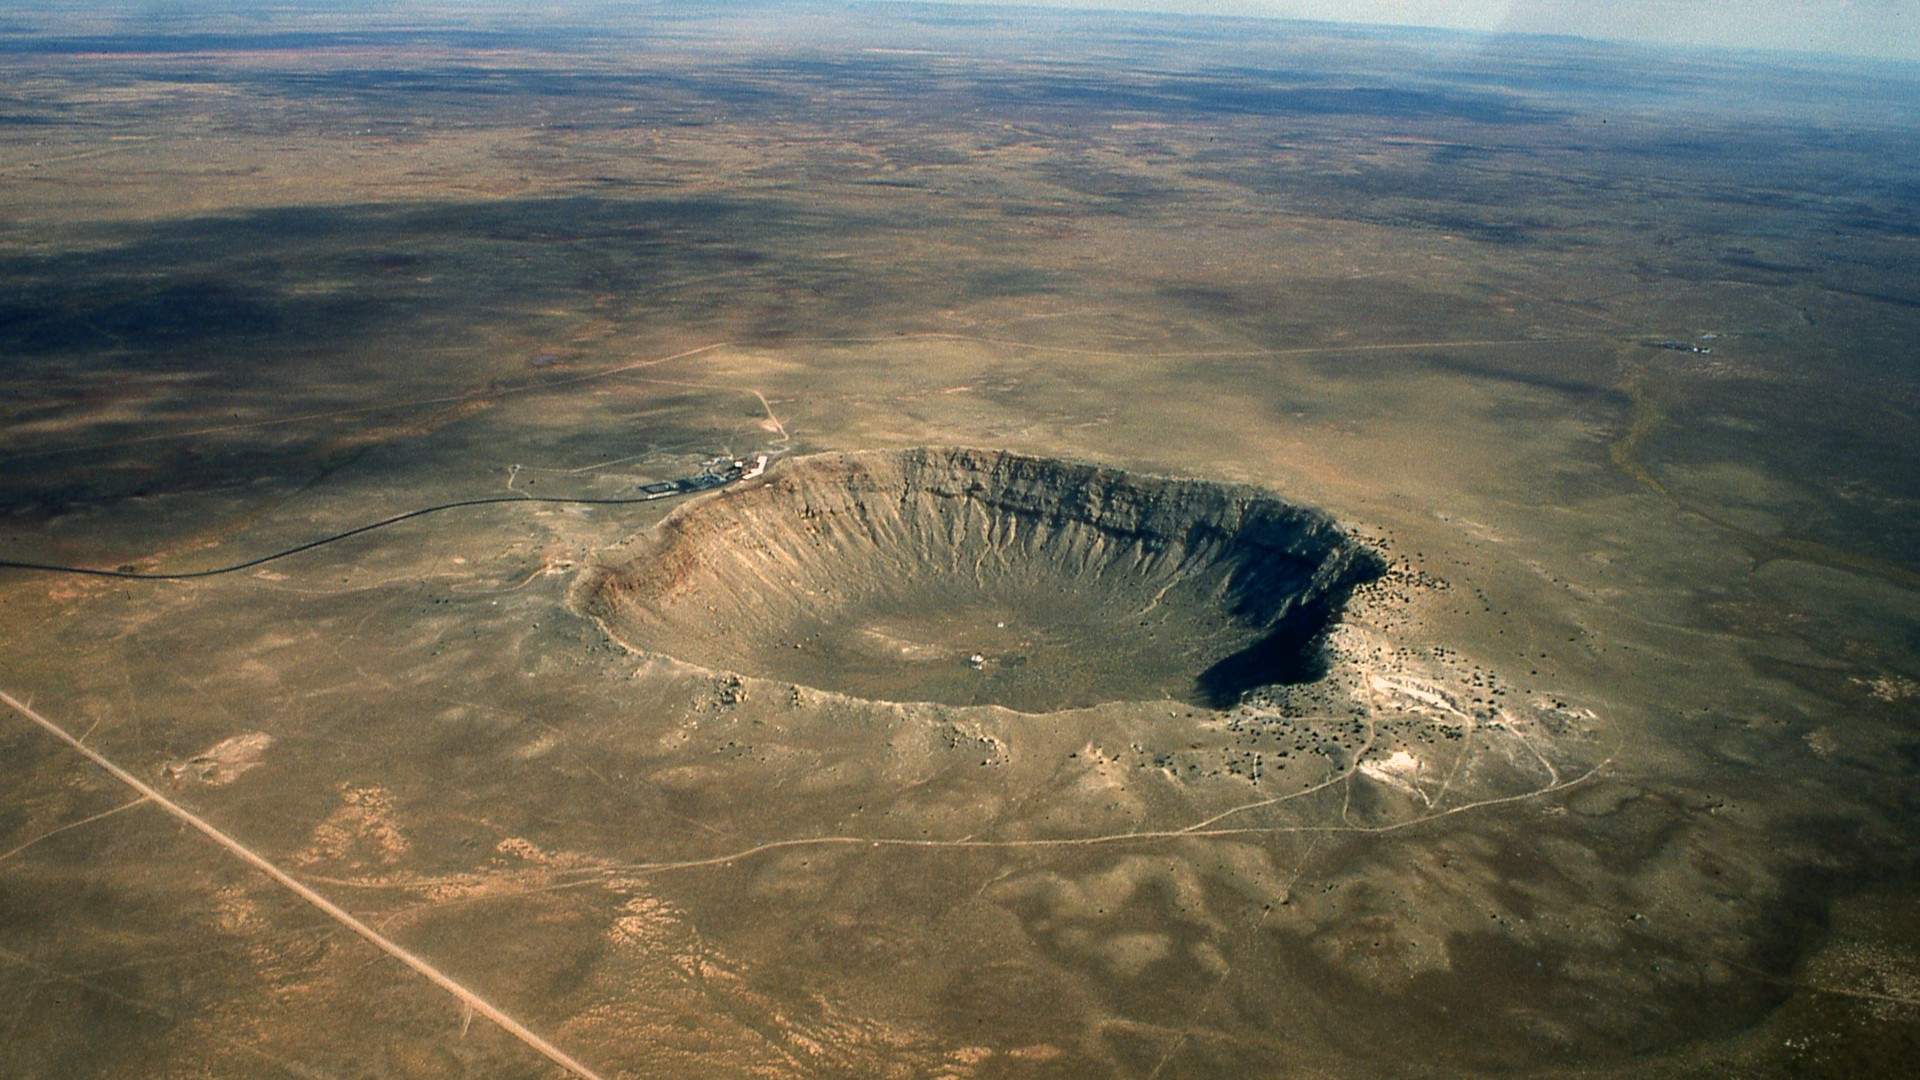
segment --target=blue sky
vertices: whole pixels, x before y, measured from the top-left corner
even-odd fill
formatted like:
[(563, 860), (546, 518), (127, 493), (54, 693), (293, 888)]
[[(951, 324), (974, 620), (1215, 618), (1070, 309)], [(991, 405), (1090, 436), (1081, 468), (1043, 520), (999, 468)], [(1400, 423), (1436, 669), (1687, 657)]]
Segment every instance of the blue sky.
[(1288, 17), (1343, 22), (1368, 22), (1481, 30), (1569, 34), (1594, 38), (1676, 44), (1786, 49), (1920, 60), (1920, 0), (1019, 0), (1025, 5)]

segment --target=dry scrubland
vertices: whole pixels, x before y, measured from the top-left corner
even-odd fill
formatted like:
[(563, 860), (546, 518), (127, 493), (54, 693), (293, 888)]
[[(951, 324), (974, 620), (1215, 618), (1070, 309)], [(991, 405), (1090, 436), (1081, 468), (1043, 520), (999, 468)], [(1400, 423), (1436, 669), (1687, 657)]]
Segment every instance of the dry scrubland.
[[(12, 15), (0, 33), (0, 559), (160, 574), (229, 565), (416, 508), (495, 495), (559, 500), (450, 508), (226, 575), (167, 581), (0, 570), (0, 688), (144, 785), (135, 790), (14, 708), (0, 716), (0, 1069), (11, 1076), (552, 1076), (797, 1075), (1890, 1075), (1920, 1040), (1920, 928), (1911, 909), (1920, 663), (1914, 413), (1916, 80), (1911, 70), (1293, 25), (886, 6), (635, 13), (580, 19)], [(769, 454), (767, 475), (689, 502), (605, 503), (726, 456)], [(278, 881), (164, 809), (161, 799), (279, 869)]]

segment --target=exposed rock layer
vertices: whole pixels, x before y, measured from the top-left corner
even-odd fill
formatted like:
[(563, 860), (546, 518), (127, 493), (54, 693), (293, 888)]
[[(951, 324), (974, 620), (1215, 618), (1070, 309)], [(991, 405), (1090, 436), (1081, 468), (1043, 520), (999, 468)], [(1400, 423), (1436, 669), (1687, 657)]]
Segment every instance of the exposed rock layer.
[(1380, 573), (1381, 561), (1322, 514), (1250, 487), (1132, 475), (1111, 469), (992, 451), (930, 448), (904, 451), (829, 454), (785, 461), (762, 481), (680, 507), (654, 530), (625, 544), (576, 585), (575, 603), (628, 647), (728, 670), (876, 699), (1000, 705), (1032, 713), (1113, 701), (1167, 698), (1205, 704), (1228, 703), (1253, 686), (1317, 677), (1319, 639), (1356, 584)]

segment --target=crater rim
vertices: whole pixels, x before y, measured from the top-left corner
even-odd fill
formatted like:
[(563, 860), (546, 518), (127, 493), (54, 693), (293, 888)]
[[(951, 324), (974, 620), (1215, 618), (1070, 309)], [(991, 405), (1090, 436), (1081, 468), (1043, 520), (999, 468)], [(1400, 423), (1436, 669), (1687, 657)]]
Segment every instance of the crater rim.
[(1357, 587), (1385, 572), (1385, 560), (1323, 512), (1252, 484), (1153, 474), (1071, 459), (959, 446), (824, 452), (778, 460), (760, 477), (686, 501), (650, 527), (600, 551), (568, 592), (570, 605), (631, 653), (870, 703), (1000, 708), (1029, 716), (1129, 702), (1226, 708), (1260, 687), (1313, 682), (1327, 674), (1326, 637)]

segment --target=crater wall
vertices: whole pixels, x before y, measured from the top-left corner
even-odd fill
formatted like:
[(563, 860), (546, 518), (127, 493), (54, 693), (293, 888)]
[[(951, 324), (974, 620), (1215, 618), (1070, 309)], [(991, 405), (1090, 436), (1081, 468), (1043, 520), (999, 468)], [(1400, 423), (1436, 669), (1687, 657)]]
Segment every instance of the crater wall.
[(1380, 573), (1382, 561), (1323, 514), (1252, 487), (1137, 475), (1103, 467), (988, 450), (925, 448), (900, 451), (825, 454), (783, 461), (762, 480), (681, 507), (655, 528), (610, 553), (575, 586), (574, 603), (630, 649), (663, 654), (707, 667), (797, 683), (870, 699), (987, 705), (1039, 713), (1118, 700), (1167, 699), (1221, 706), (1256, 686), (1318, 678), (1320, 639), (1356, 585)]

